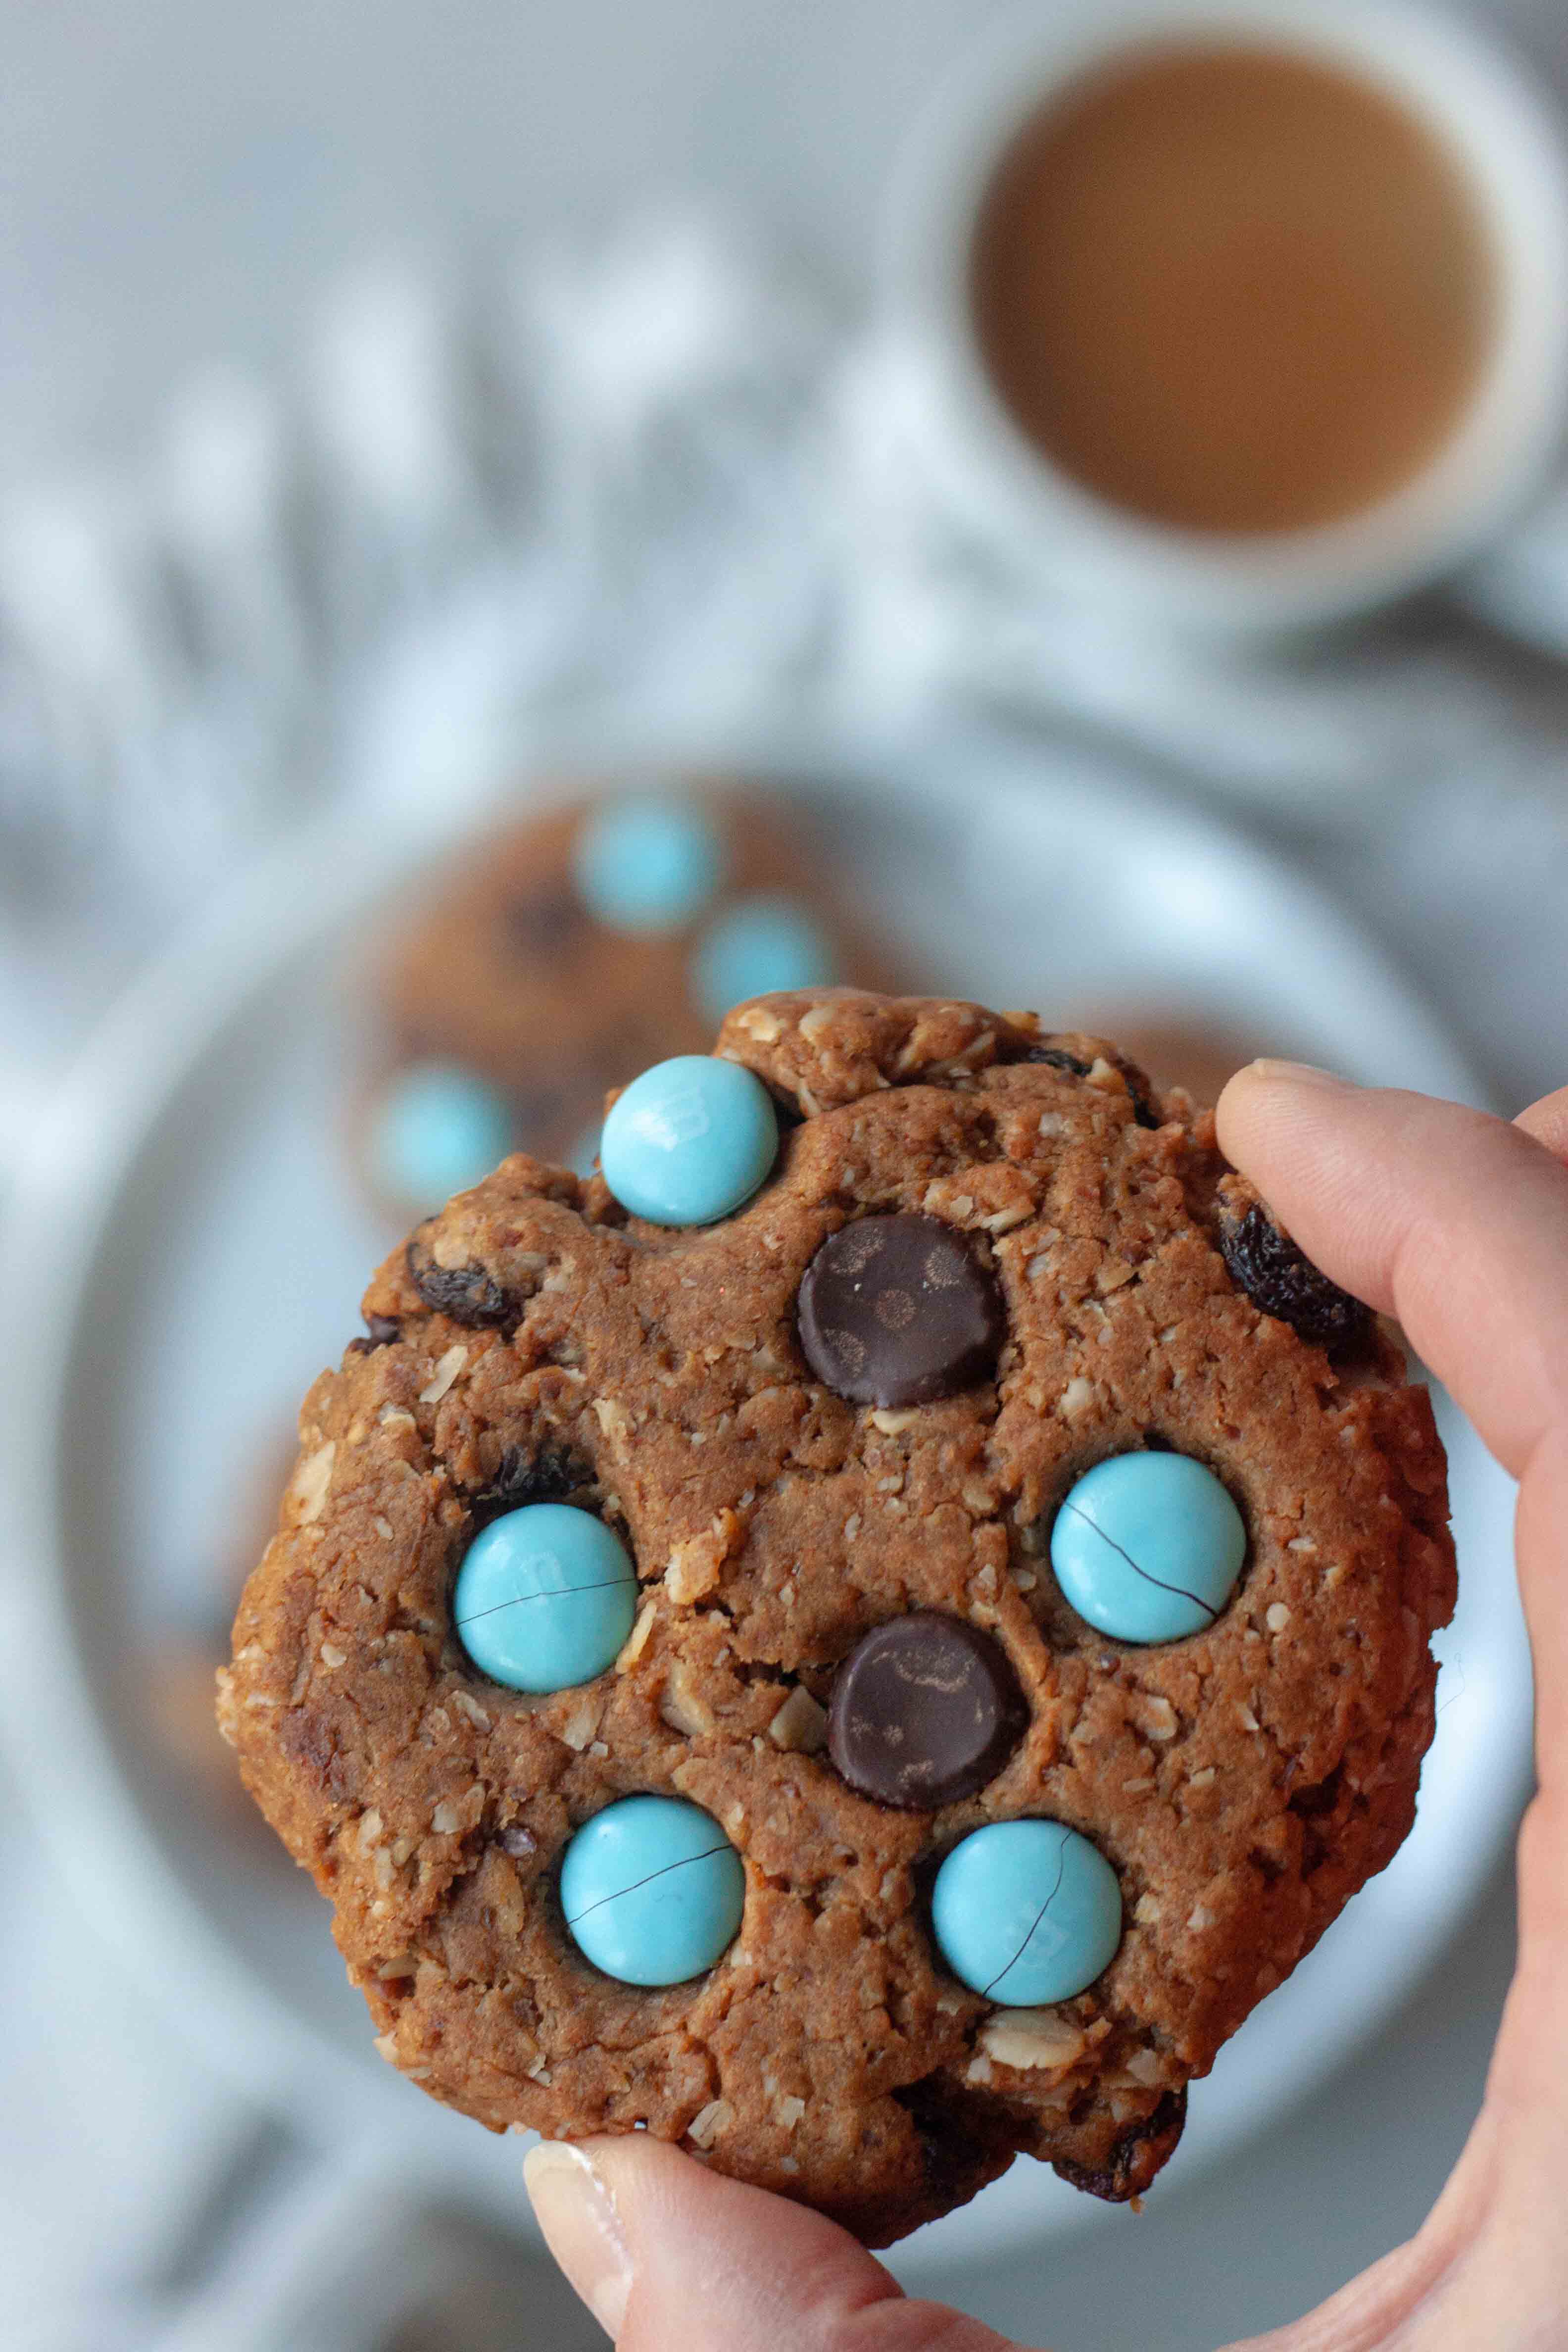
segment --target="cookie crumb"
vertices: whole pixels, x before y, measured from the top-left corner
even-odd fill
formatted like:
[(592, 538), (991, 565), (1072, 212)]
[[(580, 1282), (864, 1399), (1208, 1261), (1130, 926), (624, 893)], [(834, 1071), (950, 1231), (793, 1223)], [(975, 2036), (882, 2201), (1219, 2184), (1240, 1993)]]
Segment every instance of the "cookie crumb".
[(1058, 2078), (1076, 2064), (1089, 2046), (1085, 2032), (1050, 2010), (1018, 2009), (990, 2020), (983, 2028), (979, 2038), (983, 2049), (995, 2063), (1020, 2071), (1043, 2072)]
[(561, 1726), (559, 1736), (565, 1745), (580, 1753), (589, 1745), (598, 1729), (599, 1713), (597, 1701), (585, 1696), (575, 1705)]
[(721, 2096), (710, 2101), (700, 2109), (689, 2125), (686, 2136), (700, 2148), (708, 2150), (734, 2120), (733, 2105)]
[(669, 1668), (658, 1704), (659, 1717), (669, 1727), (689, 1738), (700, 1738), (714, 1731), (716, 1717), (693, 1671), (685, 1661), (677, 1659)]
[(777, 1748), (791, 1752), (816, 1754), (826, 1746), (827, 1713), (804, 1685), (795, 1685), (769, 1723), (769, 1737)]
[(710, 1529), (679, 1542), (672, 1549), (665, 1576), (665, 1587), (672, 1601), (685, 1607), (717, 1589), (736, 1523), (734, 1512), (725, 1511)]
[(463, 1343), (454, 1343), (438, 1358), (429, 1382), (419, 1392), (419, 1402), (435, 1404), (447, 1395), (466, 1365), (468, 1349)]
[(336, 1453), (336, 1440), (329, 1440), (309, 1454), (297, 1468), (288, 1492), (292, 1524), (299, 1527), (312, 1525), (321, 1517), (329, 1491)]
[(619, 1675), (628, 1674), (637, 1664), (646, 1647), (657, 1618), (657, 1603), (648, 1600), (642, 1606), (631, 1633), (614, 1664), (614, 1670)]

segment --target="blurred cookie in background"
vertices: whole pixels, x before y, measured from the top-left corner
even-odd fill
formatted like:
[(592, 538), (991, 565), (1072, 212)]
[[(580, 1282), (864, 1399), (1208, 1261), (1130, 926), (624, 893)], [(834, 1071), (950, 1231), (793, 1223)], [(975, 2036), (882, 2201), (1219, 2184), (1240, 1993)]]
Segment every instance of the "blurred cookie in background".
[(257, 1435), (251, 1453), (228, 1493), (233, 1506), (220, 1527), (213, 1528), (203, 1560), (193, 1570), (182, 1611), (151, 1632), (137, 1673), (152, 1755), (158, 1768), (178, 1780), (194, 1801), (221, 1815), (261, 1853), (276, 1841), (249, 1836), (255, 1811), (240, 1783), (237, 1759), (218, 1731), (215, 1713), (215, 1672), (229, 1656), (233, 1619), (241, 1589), (276, 1530), (280, 1497), (298, 1455), (298, 1435), (291, 1417), (284, 1413)]
[(518, 1149), (587, 1173), (595, 1154), (605, 1094), (658, 1060), (708, 1050), (714, 1026), (731, 1004), (769, 991), (840, 982), (879, 988), (889, 979), (868, 936), (840, 912), (831, 875), (815, 853), (808, 823), (778, 797), (696, 781), (597, 793), (485, 840), (407, 909), (372, 976), (377, 1035), (355, 1124), (356, 1159), (377, 1202), (397, 1217), (430, 1213)]
[(1196, 1101), (1212, 1107), (1231, 1074), (1271, 1047), (1257, 1034), (1215, 1024), (1198, 1014), (1173, 1016), (1159, 1007), (1131, 1005), (1095, 1006), (1092, 1024), (1086, 1015), (1084, 1026), (1116, 1036), (1162, 1093), (1173, 1087), (1184, 1088)]

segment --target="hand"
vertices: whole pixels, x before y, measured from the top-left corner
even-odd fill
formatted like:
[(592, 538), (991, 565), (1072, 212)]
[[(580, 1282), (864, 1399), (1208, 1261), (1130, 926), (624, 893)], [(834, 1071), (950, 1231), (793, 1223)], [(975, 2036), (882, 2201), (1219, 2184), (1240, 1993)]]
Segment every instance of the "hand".
[[(1568, 2341), (1568, 2231), (1562, 2227), (1562, 2185), (1568, 2177), (1568, 1088), (1536, 1105), (1513, 1125), (1415, 1095), (1364, 1091), (1293, 1065), (1257, 1063), (1232, 1078), (1219, 1105), (1220, 1140), (1315, 1263), (1376, 1308), (1392, 1313), (1520, 1486), (1516, 1528), (1520, 1580), (1536, 1666), (1538, 1790), (1519, 1840), (1521, 1941), (1481, 2113), (1450, 2179), (1420, 2232), (1302, 2320), (1230, 2352), (1541, 2352)], [(534, 2148), (524, 2170), (552, 2252), (623, 2352), (1010, 2352), (1001, 2337), (955, 2312), (905, 2298), (884, 2267), (822, 2216), (720, 2177), (669, 2146), (638, 2136)]]

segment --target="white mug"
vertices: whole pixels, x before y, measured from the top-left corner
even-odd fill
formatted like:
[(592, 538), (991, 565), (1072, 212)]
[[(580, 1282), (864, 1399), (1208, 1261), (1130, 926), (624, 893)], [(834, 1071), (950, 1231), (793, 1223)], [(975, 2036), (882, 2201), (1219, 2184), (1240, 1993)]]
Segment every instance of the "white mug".
[[(1523, 74), (1483, 34), (1413, 5), (1342, 5), (1342, 0), (1112, 0), (1090, 13), (1063, 8), (1053, 21), (1012, 18), (939, 96), (912, 136), (891, 190), (887, 260), (891, 332), (911, 366), (904, 425), (934, 496), (973, 534), (1030, 575), (1129, 621), (1231, 639), (1321, 627), (1393, 601), (1451, 572), (1511, 522), (1541, 490), (1563, 448), (1568, 416), (1568, 166), (1557, 121)], [(1058, 467), (1010, 414), (982, 356), (971, 295), (972, 256), (982, 207), (1001, 160), (1028, 121), (1089, 74), (1156, 49), (1228, 40), (1331, 66), (1393, 100), (1429, 130), (1460, 170), (1492, 251), (1493, 329), (1476, 382), (1454, 426), (1435, 454), (1392, 492), (1339, 520), (1297, 530), (1230, 535), (1160, 524), (1109, 501)]]

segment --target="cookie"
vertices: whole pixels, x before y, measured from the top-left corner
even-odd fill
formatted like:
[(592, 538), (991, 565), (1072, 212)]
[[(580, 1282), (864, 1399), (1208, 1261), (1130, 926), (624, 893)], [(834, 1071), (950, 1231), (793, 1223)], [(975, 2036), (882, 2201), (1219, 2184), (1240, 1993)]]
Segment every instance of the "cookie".
[(886, 977), (864, 932), (843, 919), (807, 829), (763, 794), (668, 785), (607, 793), (522, 824), (483, 844), (398, 919), (372, 976), (375, 1038), (353, 1124), (354, 1154), (370, 1192), (403, 1223), (431, 1210), (520, 1148), (587, 1173), (596, 1151), (604, 1096), (649, 1065), (683, 1053), (706, 1053), (718, 1022), (733, 1003), (775, 989), (851, 980), (879, 986)]
[[(1431, 1637), (1455, 1599), (1443, 1457), (1426, 1394), (1370, 1318), (1321, 1343), (1291, 1326), (1303, 1287), (1258, 1286), (1228, 1236), (1254, 1206), (1217, 1154), (1211, 1115), (1152, 1087), (1107, 1044), (961, 1003), (803, 991), (731, 1012), (717, 1048), (744, 1102), (772, 1110), (776, 1157), (712, 1223), (650, 1223), (610, 1190), (519, 1155), (421, 1227), (370, 1285), (366, 1334), (310, 1392), (279, 1529), (241, 1604), (220, 1716), (267, 1817), (335, 1906), (335, 1933), (391, 2063), (487, 2126), (571, 2137), (643, 2126), (885, 2243), (964, 2200), (1026, 2150), (1103, 2199), (1143, 2190), (1179, 2139), (1189, 2084), (1406, 1834), (1433, 1720)], [(510, 1568), (484, 1601), (539, 1627), (514, 1637), (530, 1659), (586, 1643), (586, 1678), (556, 1689), (516, 1687), (458, 1603), (466, 1565), (499, 1526)], [(725, 1194), (738, 1155), (700, 1092), (689, 1116), (666, 1098), (663, 1182)]]

